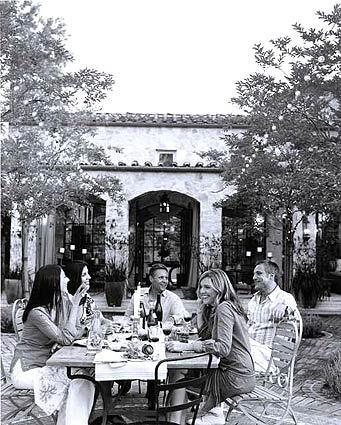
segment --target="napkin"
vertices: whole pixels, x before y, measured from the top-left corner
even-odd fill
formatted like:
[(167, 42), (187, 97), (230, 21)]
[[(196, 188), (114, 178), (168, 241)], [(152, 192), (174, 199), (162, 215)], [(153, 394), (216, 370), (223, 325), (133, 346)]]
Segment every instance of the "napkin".
[(94, 363), (110, 363), (125, 362), (128, 360), (122, 356), (122, 353), (109, 350), (103, 350), (101, 351), (96, 354), (94, 359)]
[(73, 345), (77, 346), (81, 346), (86, 347), (87, 345), (87, 338), (82, 338), (84, 339), (79, 339), (74, 341), (72, 344)]

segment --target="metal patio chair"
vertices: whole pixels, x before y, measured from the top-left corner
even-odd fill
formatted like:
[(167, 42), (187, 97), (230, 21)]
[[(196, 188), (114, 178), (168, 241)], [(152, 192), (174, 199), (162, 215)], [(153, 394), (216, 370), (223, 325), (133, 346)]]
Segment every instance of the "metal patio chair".
[(23, 328), (23, 319), (22, 321), (24, 311), (26, 307), (28, 300), (25, 298), (21, 299), (17, 299), (13, 304), (12, 311), (12, 321), (15, 333), (16, 339), (18, 341), (19, 341)]
[[(34, 392), (30, 389), (17, 389), (13, 386), (9, 377), (5, 370), (1, 358), (1, 399), (2, 407), (1, 424), (10, 424), (24, 419), (33, 420), (40, 425), (45, 425), (46, 421), (46, 414), (43, 413), (34, 402)], [(22, 318), (24, 310), (27, 304), (27, 299), (19, 299), (14, 302), (12, 309), (12, 319), (16, 340), (19, 341), (23, 328), (23, 323)], [(51, 415), (53, 422), (56, 423), (56, 415)], [(45, 420), (42, 419), (45, 415)]]
[[(195, 425), (197, 415), (200, 403), (203, 401), (203, 394), (208, 375), (211, 368), (212, 358), (212, 354), (206, 353), (170, 358), (159, 361), (155, 369), (155, 380), (153, 381), (155, 386), (155, 410), (153, 411), (142, 409), (138, 409), (134, 412), (128, 412), (125, 408), (120, 411), (116, 410), (116, 413), (121, 414), (129, 418), (129, 425), (176, 425), (167, 419), (167, 414), (177, 411), (186, 411), (190, 408), (191, 416), (191, 425)], [(161, 365), (171, 362), (172, 363), (181, 362), (185, 359), (194, 359), (198, 357), (207, 357), (206, 367), (201, 370), (200, 375), (195, 377), (191, 376), (187, 377), (175, 382), (163, 381), (159, 380), (159, 370)], [(174, 390), (184, 388), (192, 396), (189, 401), (176, 405), (169, 405), (167, 402), (169, 394)], [(192, 390), (194, 386), (195, 391)]]
[[(269, 424), (271, 419), (277, 425), (282, 424), (285, 419), (290, 415), (296, 425), (298, 423), (291, 405), (293, 388), (293, 377), (295, 361), (302, 334), (302, 321), (300, 317), (299, 320), (289, 320), (285, 319), (277, 324), (275, 334), (272, 345), (272, 350), (271, 357), (267, 371), (262, 375), (262, 381), (258, 377), (256, 387), (252, 392), (228, 398), (225, 402), (228, 407), (226, 421), (233, 410), (245, 416), (252, 422), (259, 424)], [(277, 367), (276, 373), (270, 373), (270, 367), (272, 363)]]

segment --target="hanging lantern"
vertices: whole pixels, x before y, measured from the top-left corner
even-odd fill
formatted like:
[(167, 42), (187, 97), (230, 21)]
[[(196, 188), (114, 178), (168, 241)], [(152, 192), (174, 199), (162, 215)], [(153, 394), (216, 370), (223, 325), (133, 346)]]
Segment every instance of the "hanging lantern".
[(160, 201), (160, 212), (163, 213), (169, 213), (170, 211), (170, 205), (168, 197), (166, 193), (164, 193), (161, 198)]

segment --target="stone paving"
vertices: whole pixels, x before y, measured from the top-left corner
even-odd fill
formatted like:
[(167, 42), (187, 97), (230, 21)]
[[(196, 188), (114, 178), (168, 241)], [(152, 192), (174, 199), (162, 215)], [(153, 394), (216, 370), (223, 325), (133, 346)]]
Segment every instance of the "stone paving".
[[(298, 417), (299, 425), (341, 425), (341, 402), (331, 398), (328, 398), (322, 383), (321, 368), (329, 357), (337, 348), (341, 348), (341, 316), (326, 316), (322, 318), (324, 323), (326, 334), (324, 337), (315, 339), (303, 339), (300, 347), (296, 364), (295, 375), (294, 396), (292, 404)], [(15, 342), (13, 334), (3, 334), (2, 339), (1, 352), (5, 368), (7, 371), (12, 354)], [(230, 425), (249, 425), (248, 419), (241, 419), (238, 415), (233, 415), (229, 421)], [(138, 394), (138, 386), (134, 385), (129, 398), (143, 400)], [(52, 424), (51, 419), (46, 418), (46, 425)], [(26, 425), (33, 422), (20, 422)]]

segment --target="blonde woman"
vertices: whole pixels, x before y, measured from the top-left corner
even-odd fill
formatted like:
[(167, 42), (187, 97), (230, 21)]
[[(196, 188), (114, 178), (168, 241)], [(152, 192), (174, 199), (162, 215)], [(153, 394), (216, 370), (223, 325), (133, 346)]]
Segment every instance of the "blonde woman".
[[(246, 320), (246, 315), (236, 294), (225, 272), (219, 269), (212, 269), (203, 273), (199, 279), (198, 298), (198, 311), (197, 320), (199, 340), (187, 343), (182, 343), (174, 341), (168, 343), (166, 348), (170, 351), (180, 351), (193, 350), (197, 352), (205, 352), (212, 353), (220, 357), (219, 367), (213, 370), (206, 387), (206, 402), (196, 422), (197, 425), (212, 424), (224, 424), (225, 420), (220, 403), (229, 397), (252, 391), (255, 385), (254, 367), (250, 351), (250, 345)], [(181, 422), (178, 418), (174, 417), (175, 421)], [(177, 394), (177, 401), (180, 394)]]

